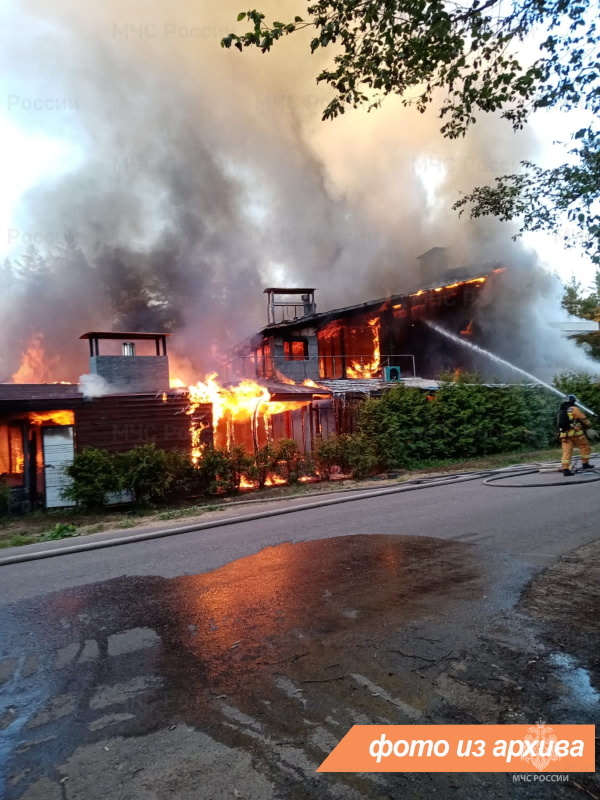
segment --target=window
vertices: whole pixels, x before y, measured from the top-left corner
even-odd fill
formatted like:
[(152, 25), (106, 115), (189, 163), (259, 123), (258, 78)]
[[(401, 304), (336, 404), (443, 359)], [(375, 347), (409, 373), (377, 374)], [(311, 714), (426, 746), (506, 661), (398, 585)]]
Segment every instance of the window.
[(0, 476), (6, 478), (9, 487), (20, 487), (24, 485), (25, 456), (24, 451), (23, 429), (21, 423), (13, 423), (0, 425)]
[(308, 344), (306, 339), (302, 338), (300, 339), (296, 339), (284, 341), (284, 357), (286, 361), (300, 361), (308, 359)]
[(271, 355), (271, 346), (269, 341), (264, 341), (260, 347), (256, 350), (257, 364), (257, 377), (270, 378), (273, 376), (273, 367)]

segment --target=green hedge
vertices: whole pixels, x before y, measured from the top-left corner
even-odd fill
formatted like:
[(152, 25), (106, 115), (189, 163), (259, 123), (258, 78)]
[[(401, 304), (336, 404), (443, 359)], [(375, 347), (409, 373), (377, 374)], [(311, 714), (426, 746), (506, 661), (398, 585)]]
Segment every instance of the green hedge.
[(243, 478), (259, 487), (263, 487), (270, 472), (277, 472), (290, 484), (297, 482), (302, 475), (312, 474), (312, 462), (301, 454), (295, 441), (285, 438), (275, 445), (263, 447), (255, 457), (250, 456), (241, 446), (235, 446), (229, 451), (213, 448), (206, 449), (198, 465), (193, 464), (190, 453), (179, 451), (164, 451), (151, 444), (141, 445), (123, 453), (113, 454), (94, 448), (87, 448), (75, 456), (74, 463), (66, 468), (72, 484), (64, 491), (64, 496), (83, 508), (100, 509), (108, 492), (133, 491), (137, 506), (159, 505), (180, 500), (191, 495), (212, 495), (223, 492), (233, 494), (239, 491)]
[(590, 375), (583, 372), (572, 371), (559, 374), (555, 380), (555, 386), (566, 394), (573, 393), (585, 405), (594, 412), (600, 415), (600, 382)]
[(428, 396), (420, 390), (403, 386), (393, 388), (380, 398), (368, 400), (359, 410), (359, 430), (373, 446), (378, 466), (383, 469), (416, 467), (422, 462), (434, 459), (464, 459), (499, 453), (548, 447), (556, 441), (555, 421), (559, 398), (546, 390), (528, 386), (490, 387), (483, 384), (475, 375), (464, 375), (457, 381), (443, 381), (436, 394)]

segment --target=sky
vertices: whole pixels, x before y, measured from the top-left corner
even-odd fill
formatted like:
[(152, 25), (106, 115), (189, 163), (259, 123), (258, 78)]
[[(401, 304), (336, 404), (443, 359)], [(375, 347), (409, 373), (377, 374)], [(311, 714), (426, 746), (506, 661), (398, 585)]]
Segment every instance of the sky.
[[(62, 115), (60, 128), (53, 125), (52, 119), (47, 127), (40, 123), (44, 113), (15, 114), (11, 106), (15, 87), (14, 76), (10, 87), (5, 87), (0, 112), (0, 167), (2, 178), (0, 189), (0, 258), (17, 256), (31, 243), (43, 247), (45, 242), (36, 240), (36, 234), (30, 234), (19, 229), (15, 214), (21, 200), (30, 189), (74, 170), (82, 161), (82, 146), (78, 139), (77, 116)], [(564, 248), (559, 236), (542, 233), (529, 233), (524, 235), (524, 242), (537, 252), (548, 269), (557, 273), (565, 283), (574, 276), (585, 285), (591, 285), (595, 269), (589, 260), (577, 250)], [(561, 161), (565, 154), (565, 148), (559, 142), (567, 142), (571, 133), (581, 127), (582, 116), (573, 112), (567, 114), (552, 110), (535, 115), (529, 124), (539, 143), (539, 162), (545, 167)], [(436, 190), (443, 180), (444, 168), (423, 170), (415, 158), (414, 168), (417, 178), (422, 182), (428, 204), (434, 207), (437, 201)], [(16, 0), (0, 0), (0, 23), (11, 18), (11, 14), (17, 6)], [(253, 200), (249, 200), (249, 215), (260, 219), (261, 209), (258, 203), (252, 208)], [(27, 35), (26, 29), (16, 31), (5, 25), (4, 35)], [(454, 214), (451, 210), (443, 208), (441, 214)], [(507, 126), (505, 136), (512, 136)], [(284, 274), (285, 265), (278, 267)], [(400, 144), (403, 132), (398, 132)]]

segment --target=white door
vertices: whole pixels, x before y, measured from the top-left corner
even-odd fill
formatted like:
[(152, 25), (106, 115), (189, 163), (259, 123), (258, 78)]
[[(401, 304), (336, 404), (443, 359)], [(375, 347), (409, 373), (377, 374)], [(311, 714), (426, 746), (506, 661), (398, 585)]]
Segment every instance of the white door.
[(75, 502), (65, 499), (62, 494), (63, 490), (70, 485), (70, 479), (64, 470), (74, 462), (74, 430), (73, 426), (42, 427), (45, 485), (45, 500), (46, 508), (56, 508), (74, 506)]

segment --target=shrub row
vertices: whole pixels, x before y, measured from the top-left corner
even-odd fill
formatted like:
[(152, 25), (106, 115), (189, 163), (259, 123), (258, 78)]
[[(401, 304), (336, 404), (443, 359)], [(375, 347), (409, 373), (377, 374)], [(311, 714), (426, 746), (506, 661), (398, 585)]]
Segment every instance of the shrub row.
[(368, 400), (359, 411), (359, 428), (373, 447), (376, 464), (382, 469), (415, 467), (430, 460), (462, 459), (507, 452), (548, 447), (556, 442), (556, 415), (559, 399), (547, 390), (529, 386), (492, 387), (484, 385), (475, 375), (462, 375), (458, 380), (444, 381), (434, 395), (427, 395), (420, 390), (402, 386), (392, 389), (381, 398)]
[(113, 454), (94, 448), (86, 448), (76, 456), (72, 465), (66, 469), (72, 484), (64, 491), (65, 497), (88, 509), (99, 508), (104, 505), (106, 496), (112, 493), (133, 492), (136, 505), (159, 505), (178, 501), (187, 496), (209, 495), (238, 492), (243, 479), (263, 488), (270, 473), (278, 473), (289, 484), (296, 482), (302, 475), (314, 473), (313, 461), (302, 456), (294, 440), (284, 439), (274, 445), (265, 445), (253, 458), (239, 445), (229, 451), (213, 448), (206, 449), (198, 465), (193, 463), (189, 453), (180, 451), (164, 451), (151, 444), (140, 445), (127, 452)]

